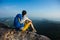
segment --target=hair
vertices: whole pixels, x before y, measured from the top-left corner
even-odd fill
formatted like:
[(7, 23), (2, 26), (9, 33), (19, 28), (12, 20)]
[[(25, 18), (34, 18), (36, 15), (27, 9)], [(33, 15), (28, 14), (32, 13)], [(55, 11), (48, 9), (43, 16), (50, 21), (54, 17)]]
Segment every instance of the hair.
[(23, 10), (22, 13), (22, 17), (25, 17), (23, 16), (27, 14), (26, 10)]

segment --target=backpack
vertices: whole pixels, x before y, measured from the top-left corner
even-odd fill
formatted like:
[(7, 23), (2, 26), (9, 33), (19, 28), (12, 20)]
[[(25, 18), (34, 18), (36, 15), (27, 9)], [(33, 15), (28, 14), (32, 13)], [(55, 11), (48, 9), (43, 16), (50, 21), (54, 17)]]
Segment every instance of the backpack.
[(15, 18), (14, 19), (14, 24), (15, 28), (19, 28), (24, 27), (24, 23), (20, 23), (18, 19), (19, 18), (20, 18), (20, 22), (21, 21), (23, 17), (22, 18), (22, 14), (17, 14)]

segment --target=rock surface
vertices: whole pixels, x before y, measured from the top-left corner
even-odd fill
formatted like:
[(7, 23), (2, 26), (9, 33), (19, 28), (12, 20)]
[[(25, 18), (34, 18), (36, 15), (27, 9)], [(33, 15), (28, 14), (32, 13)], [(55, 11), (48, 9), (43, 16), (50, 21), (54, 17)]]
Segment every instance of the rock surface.
[(31, 32), (27, 32), (26, 30), (26, 32), (22, 32), (13, 30), (10, 28), (9, 28), (5, 25), (1, 23), (0, 24), (0, 40), (51, 40), (51, 39), (43, 35), (39, 35), (35, 33)]

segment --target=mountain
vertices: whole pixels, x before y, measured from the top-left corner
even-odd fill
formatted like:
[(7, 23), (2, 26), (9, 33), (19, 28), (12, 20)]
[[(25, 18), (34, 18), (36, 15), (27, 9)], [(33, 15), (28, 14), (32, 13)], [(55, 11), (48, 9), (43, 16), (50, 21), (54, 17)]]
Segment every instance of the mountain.
[(2, 23), (0, 23), (0, 40), (52, 40), (46, 36), (37, 34), (38, 33), (30, 32), (25, 31), (27, 32), (16, 31), (15, 29), (13, 29)]
[(34, 27), (36, 28), (38, 34), (41, 34), (47, 36), (53, 40), (60, 40), (60, 20), (59, 22), (55, 21), (45, 20), (47, 19), (42, 20), (38, 20), (37, 19), (33, 20)]
[[(31, 19), (36, 30), (37, 30), (37, 34), (42, 35), (44, 35), (48, 37), (53, 40), (60, 40), (60, 21), (55, 21), (44, 19), (40, 19), (36, 18), (38, 19), (34, 18), (32, 19)], [(13, 19), (15, 18), (10, 18), (12, 17), (8, 18), (4, 18), (0, 19), (0, 23), (3, 23), (9, 27), (14, 27), (13, 23)], [(8, 20), (8, 21), (7, 22), (7, 20)]]

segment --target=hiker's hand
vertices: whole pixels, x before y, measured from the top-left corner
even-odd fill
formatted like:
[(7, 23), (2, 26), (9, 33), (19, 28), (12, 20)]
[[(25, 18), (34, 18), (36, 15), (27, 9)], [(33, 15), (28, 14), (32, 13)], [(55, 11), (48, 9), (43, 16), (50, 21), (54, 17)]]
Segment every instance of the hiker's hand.
[(31, 19), (30, 22), (32, 22)]

